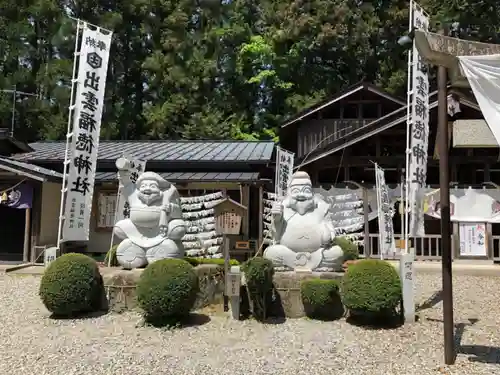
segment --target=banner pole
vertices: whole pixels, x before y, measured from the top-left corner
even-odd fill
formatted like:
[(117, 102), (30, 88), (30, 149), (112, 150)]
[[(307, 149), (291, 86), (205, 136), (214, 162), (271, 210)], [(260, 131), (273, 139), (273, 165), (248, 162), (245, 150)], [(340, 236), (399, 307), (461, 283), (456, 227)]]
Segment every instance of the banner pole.
[[(69, 163), (69, 145), (73, 135), (72, 128), (72, 118), (74, 107), (74, 100), (75, 92), (77, 60), (79, 56), (78, 46), (81, 20), (77, 19), (77, 27), (75, 39), (74, 56), (71, 85), (70, 100), (70, 104), (68, 110), (67, 132), (66, 137), (66, 142), (65, 155), (63, 165), (63, 173), (61, 193), (60, 206), (58, 229), (57, 244), (56, 246), (58, 251), (60, 250), (60, 245), (62, 238), (62, 229), (64, 218), (65, 200), (65, 196), (67, 188), (66, 184), (67, 182), (67, 171)], [(85, 26), (85, 22), (82, 27), (83, 29)]]

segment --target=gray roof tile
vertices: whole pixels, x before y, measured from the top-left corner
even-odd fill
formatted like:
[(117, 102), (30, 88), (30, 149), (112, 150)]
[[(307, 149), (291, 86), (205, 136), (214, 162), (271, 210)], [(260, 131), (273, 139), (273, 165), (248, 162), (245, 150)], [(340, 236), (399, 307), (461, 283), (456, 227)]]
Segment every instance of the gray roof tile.
[[(149, 161), (180, 162), (210, 161), (219, 162), (253, 162), (262, 163), (271, 161), (275, 143), (271, 141), (100, 141), (99, 146), (99, 161), (113, 161), (125, 153), (138, 158), (142, 158)], [(63, 161), (65, 149), (65, 142), (61, 141), (54, 142), (38, 142), (30, 144), (34, 151), (13, 156), (16, 160), (33, 161)]]
[[(196, 181), (205, 182), (214, 182), (218, 181), (231, 182), (244, 182), (259, 181), (259, 173), (253, 172), (226, 172), (222, 173), (212, 172), (185, 172), (187, 173), (179, 172), (159, 172), (160, 175), (166, 179), (173, 182), (183, 182), (188, 181), (192, 182)], [(102, 182), (117, 181), (117, 172), (96, 172), (96, 180)]]

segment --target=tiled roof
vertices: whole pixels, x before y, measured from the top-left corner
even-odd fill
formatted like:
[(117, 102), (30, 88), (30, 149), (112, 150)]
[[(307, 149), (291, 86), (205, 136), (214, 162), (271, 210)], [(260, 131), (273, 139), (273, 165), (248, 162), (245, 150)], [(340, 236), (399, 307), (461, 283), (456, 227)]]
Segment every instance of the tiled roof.
[(36, 179), (41, 181), (50, 180), (57, 180), (62, 179), (63, 175), (61, 173), (45, 168), (35, 165), (7, 158), (0, 157), (0, 169), (4, 169), (27, 177)]
[[(162, 177), (172, 182), (182, 182), (186, 181), (193, 182), (212, 182), (216, 181), (227, 182), (244, 182), (259, 181), (259, 173), (253, 172), (158, 172)], [(96, 172), (96, 180), (102, 182), (109, 182), (117, 180), (117, 172)]]
[[(114, 161), (125, 153), (133, 157), (156, 162), (229, 162), (261, 163), (270, 162), (275, 144), (271, 141), (101, 141), (99, 145), (99, 161)], [(54, 142), (37, 142), (30, 145), (35, 151), (13, 156), (19, 160), (39, 162), (45, 161), (52, 162), (64, 160), (65, 142), (61, 141)]]

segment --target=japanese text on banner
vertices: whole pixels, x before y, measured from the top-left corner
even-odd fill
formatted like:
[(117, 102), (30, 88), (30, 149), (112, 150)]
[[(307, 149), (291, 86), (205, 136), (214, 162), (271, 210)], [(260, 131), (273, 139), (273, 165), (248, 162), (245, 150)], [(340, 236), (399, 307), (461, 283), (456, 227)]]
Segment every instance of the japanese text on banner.
[(275, 183), (275, 192), (278, 199), (279, 199), (285, 196), (287, 192), (288, 186), (291, 180), (293, 172), (294, 158), (294, 154), (277, 146), (276, 174)]
[(377, 201), (378, 209), (379, 233), (379, 241), (380, 255), (382, 259), (395, 256), (396, 251), (395, 242), (394, 238), (393, 221), (394, 210), (391, 201), (388, 188), (385, 179), (384, 170), (377, 165), (375, 166), (376, 179), (376, 184), (378, 203)]
[[(422, 58), (414, 44), (412, 55), (412, 91), (411, 114), (410, 152), (409, 173), (409, 199), (411, 215), (410, 226), (410, 236), (425, 236), (424, 219), (424, 214), (422, 204), (422, 198), (420, 189), (425, 187), (427, 171), (428, 144), (429, 130), (429, 86), (428, 67)], [(428, 31), (429, 19), (420, 7), (415, 4), (413, 12), (414, 17), (413, 22), (414, 27)]]
[(72, 141), (70, 153), (71, 159), (69, 166), (65, 207), (65, 217), (62, 241), (85, 241), (89, 239), (89, 228), (94, 186), (100, 132), (107, 72), (112, 33), (108, 32), (104, 33), (99, 29), (91, 30), (88, 25), (84, 23), (79, 58), (79, 65), (73, 119), (73, 126)]
[[(131, 160), (130, 165), (127, 176), (131, 182), (135, 184), (139, 176), (145, 171), (146, 165), (146, 161), (135, 159), (126, 158)], [(119, 189), (118, 203), (118, 207), (116, 212), (115, 223), (120, 220), (125, 218), (129, 218), (130, 214), (130, 207), (129, 203), (126, 199), (121, 192), (121, 189)], [(127, 185), (128, 181), (121, 181), (121, 185)]]

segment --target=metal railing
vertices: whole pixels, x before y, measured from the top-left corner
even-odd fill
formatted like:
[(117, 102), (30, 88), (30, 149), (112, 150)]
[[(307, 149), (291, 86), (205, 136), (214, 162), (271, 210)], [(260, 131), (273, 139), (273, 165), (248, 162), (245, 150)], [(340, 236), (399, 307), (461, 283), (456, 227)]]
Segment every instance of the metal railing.
[[(410, 247), (415, 248), (415, 255), (417, 260), (441, 260), (441, 235), (427, 235), (423, 237), (418, 237), (410, 239)], [(365, 248), (362, 252), (364, 257), (376, 258), (380, 257), (378, 240), (379, 234), (369, 234), (369, 247), (370, 253), (369, 255), (365, 254)], [(401, 234), (395, 234), (395, 239), (398, 240), (402, 238)], [(455, 254), (454, 241), (452, 241), (452, 254)], [(500, 247), (500, 235), (497, 241)], [(397, 256), (391, 258), (396, 259), (399, 257)]]
[(492, 242), (493, 248), (492, 255), (493, 261), (498, 262), (500, 261), (500, 236), (497, 236), (493, 235), (492, 238)]

